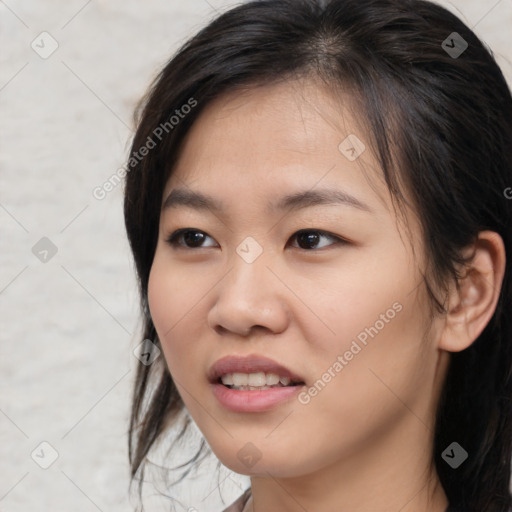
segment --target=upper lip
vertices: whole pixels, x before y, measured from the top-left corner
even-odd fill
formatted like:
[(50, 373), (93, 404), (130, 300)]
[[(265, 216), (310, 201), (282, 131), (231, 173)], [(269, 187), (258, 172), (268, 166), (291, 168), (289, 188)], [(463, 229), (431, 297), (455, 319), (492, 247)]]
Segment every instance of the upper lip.
[(303, 378), (289, 369), (273, 360), (261, 355), (252, 355), (248, 356), (226, 356), (216, 361), (210, 368), (208, 375), (209, 381), (213, 383), (217, 382), (220, 377), (229, 373), (254, 373), (258, 372), (273, 373), (281, 377), (288, 377), (293, 382), (299, 383), (304, 382)]

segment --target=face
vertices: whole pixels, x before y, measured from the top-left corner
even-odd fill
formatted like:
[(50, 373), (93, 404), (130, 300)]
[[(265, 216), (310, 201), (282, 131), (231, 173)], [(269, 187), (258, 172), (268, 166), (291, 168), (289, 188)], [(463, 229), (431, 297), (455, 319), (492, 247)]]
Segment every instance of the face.
[[(382, 443), (416, 441), (425, 434), (436, 392), (438, 349), (432, 337), (425, 337), (429, 309), (421, 275), (424, 261), (419, 227), (411, 211), (408, 236), (401, 227), (366, 136), (359, 126), (348, 96), (341, 103), (314, 82), (288, 82), (221, 97), (206, 108), (188, 134), (178, 163), (166, 185), (162, 202), (178, 190), (205, 194), (216, 202), (210, 207), (184, 200), (186, 194), (176, 195), (162, 208), (159, 238), (149, 280), (149, 306), (168, 367), (186, 407), (216, 455), (227, 466), (240, 474), (295, 477), (348, 461), (365, 461), (364, 453), (383, 453)], [(221, 357), (254, 355), (268, 357), (300, 377), (303, 385), (288, 387), (277, 402), (247, 398), (239, 410), (223, 403), (209, 380), (210, 369)], [(286, 196), (323, 192), (323, 196), (280, 204)], [(266, 391), (227, 391), (228, 395), (256, 393), (262, 396)], [(362, 146), (347, 135), (354, 134), (367, 148), (355, 159)], [(246, 454), (259, 460), (252, 465)], [(188, 232), (171, 236), (185, 227)], [(337, 193), (338, 200), (325, 198)]]

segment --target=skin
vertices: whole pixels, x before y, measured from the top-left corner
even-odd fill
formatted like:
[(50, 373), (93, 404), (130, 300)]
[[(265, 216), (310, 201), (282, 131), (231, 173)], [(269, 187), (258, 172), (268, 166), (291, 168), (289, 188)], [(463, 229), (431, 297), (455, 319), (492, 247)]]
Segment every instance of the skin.
[[(217, 457), (233, 471), (251, 476), (252, 498), (243, 511), (261, 512), (343, 512), (445, 512), (448, 502), (432, 463), (434, 411), (449, 363), (449, 352), (463, 350), (474, 341), (494, 313), (505, 265), (503, 244), (499, 236), (484, 231), (477, 242), (473, 270), (459, 292), (452, 286), (447, 297), (448, 313), (430, 320), (428, 298), (420, 275), (425, 266), (421, 230), (413, 211), (407, 213), (411, 242), (395, 212), (366, 135), (357, 122), (354, 105), (347, 95), (340, 102), (317, 82), (303, 81), (261, 87), (224, 96), (209, 104), (189, 132), (177, 164), (164, 190), (163, 202), (172, 189), (182, 187), (206, 193), (225, 203), (225, 214), (182, 206), (162, 210), (159, 238), (149, 280), (149, 306), (168, 367), (187, 408)], [(294, 370), (311, 387), (350, 347), (357, 335), (372, 325), (397, 302), (403, 307), (307, 405), (293, 398), (263, 413), (238, 413), (225, 410), (211, 392), (206, 373), (215, 361), (227, 355), (263, 354)], [(325, 188), (346, 191), (370, 207), (372, 213), (343, 204), (314, 206), (295, 211), (267, 211), (266, 204), (294, 191)], [(368, 148), (354, 161), (349, 161), (337, 147), (350, 134), (356, 134)], [(165, 240), (179, 228), (192, 228), (208, 235), (188, 249), (183, 236), (175, 248)], [(253, 263), (247, 263), (235, 250), (247, 236), (254, 238), (264, 251)], [(262, 457), (250, 469), (236, 455), (250, 441)], [(301, 229), (311, 229), (320, 237), (313, 241), (293, 235)], [(348, 240), (340, 244), (317, 230)]]

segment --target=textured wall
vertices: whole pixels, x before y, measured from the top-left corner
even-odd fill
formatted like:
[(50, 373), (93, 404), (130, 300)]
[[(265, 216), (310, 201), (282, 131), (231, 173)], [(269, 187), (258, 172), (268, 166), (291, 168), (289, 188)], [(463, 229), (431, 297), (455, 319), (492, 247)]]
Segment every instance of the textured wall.
[[(122, 220), (122, 186), (117, 187), (100, 200), (91, 193), (122, 165), (131, 133), (131, 111), (156, 71), (186, 37), (231, 3), (219, 0), (147, 0), (75, 0), (64, 2), (45, 0), (0, 0), (0, 181), (0, 292), (0, 511), (7, 512), (45, 511), (116, 512), (132, 510), (129, 502), (126, 439), (130, 391), (137, 361), (131, 352), (138, 343), (136, 297), (133, 272)], [(512, 82), (512, 0), (459, 0), (448, 5), (472, 26), (494, 51), (508, 78)], [(215, 478), (205, 470), (200, 482), (180, 488), (174, 510), (186, 510), (191, 504), (203, 512), (221, 509)], [(231, 502), (248, 480), (224, 470), (225, 500)], [(149, 511), (172, 510), (169, 499), (153, 498)]]

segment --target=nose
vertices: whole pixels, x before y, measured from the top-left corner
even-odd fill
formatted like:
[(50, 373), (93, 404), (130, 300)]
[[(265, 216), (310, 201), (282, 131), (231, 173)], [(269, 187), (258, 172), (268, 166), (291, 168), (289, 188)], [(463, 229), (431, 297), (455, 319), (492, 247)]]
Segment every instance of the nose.
[(273, 271), (269, 268), (267, 259), (262, 256), (252, 263), (248, 263), (236, 255), (231, 269), (215, 289), (218, 290), (216, 300), (208, 314), (208, 325), (219, 334), (231, 333), (245, 337), (257, 330), (263, 330), (273, 333), (279, 333), (285, 330), (289, 321), (289, 311), (287, 307), (286, 296), (287, 289)]

